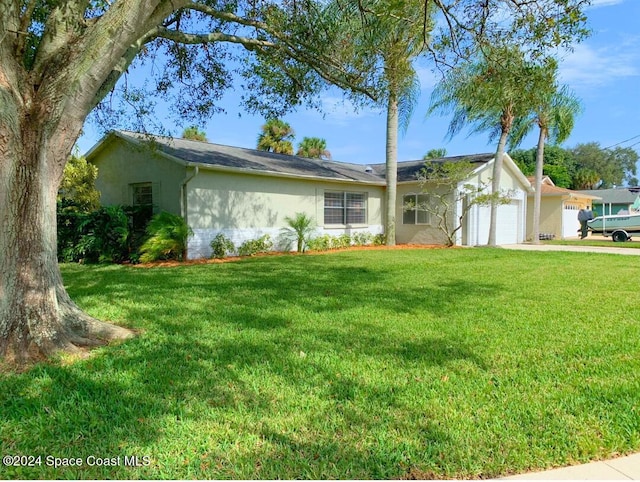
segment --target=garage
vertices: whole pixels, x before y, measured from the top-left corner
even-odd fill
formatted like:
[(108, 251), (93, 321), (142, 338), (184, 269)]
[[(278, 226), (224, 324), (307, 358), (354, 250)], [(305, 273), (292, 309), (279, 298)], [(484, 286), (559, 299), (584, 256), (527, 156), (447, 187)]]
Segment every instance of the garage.
[[(522, 212), (522, 201), (517, 200), (513, 200), (508, 204), (498, 206), (496, 229), (496, 244), (500, 245), (505, 244), (516, 244), (523, 241), (522, 236), (523, 219)], [(479, 208), (474, 224), (477, 231), (477, 236), (474, 245), (488, 245), (490, 218), (490, 207), (484, 206)], [(469, 227), (473, 230), (473, 225)]]

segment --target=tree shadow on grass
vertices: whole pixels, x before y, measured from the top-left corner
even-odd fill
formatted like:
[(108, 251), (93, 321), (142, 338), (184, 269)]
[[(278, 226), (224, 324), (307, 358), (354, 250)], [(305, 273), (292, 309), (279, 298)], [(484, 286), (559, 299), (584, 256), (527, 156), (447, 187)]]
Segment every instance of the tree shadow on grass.
[[(172, 269), (142, 270), (118, 267), (66, 268), (65, 282), (72, 297), (87, 311), (111, 309), (117, 320), (144, 330), (142, 336), (120, 345), (99, 350), (89, 359), (66, 366), (62, 364), (41, 365), (24, 374), (0, 377), (1, 442), (5, 453), (80, 456), (150, 455), (153, 462), (148, 468), (106, 467), (12, 469), (9, 478), (344, 478), (389, 478), (402, 476), (411, 466), (438, 467), (438, 453), (448, 442), (447, 428), (423, 417), (428, 399), (409, 403), (416, 390), (406, 380), (412, 376), (406, 367), (420, 366), (423, 371), (461, 359), (485, 370), (482, 358), (460, 336), (401, 333), (393, 324), (395, 314), (451, 319), (466, 309), (465, 302), (479, 296), (491, 296), (505, 288), (497, 283), (476, 284), (464, 279), (408, 280), (406, 286), (395, 282), (389, 266), (360, 265), (352, 259), (330, 264), (320, 257), (292, 257), (284, 261), (266, 258), (240, 263)], [(367, 321), (348, 317), (354, 306), (384, 319)], [(386, 379), (363, 368), (370, 362), (384, 367)], [(316, 314), (325, 317), (314, 325)], [(423, 424), (417, 432), (410, 427)]]
[[(471, 309), (468, 300), (493, 297), (509, 287), (496, 281), (480, 283), (437, 273), (425, 273), (424, 279), (409, 278), (405, 283), (394, 274), (391, 266), (373, 266), (348, 259), (340, 263), (326, 263), (321, 256), (256, 258), (229, 264), (166, 269), (106, 269), (96, 268), (77, 272), (66, 282), (70, 292), (88, 309), (106, 300), (125, 309), (134, 295), (138, 311), (144, 310), (146, 301), (152, 314), (156, 304), (181, 310), (193, 310), (196, 315), (210, 309), (219, 317), (218, 306), (224, 303), (230, 322), (246, 323), (253, 328), (277, 328), (288, 325), (289, 320), (277, 320), (277, 315), (265, 315), (269, 311), (276, 313), (289, 307), (302, 308), (314, 313), (330, 312), (338, 313), (354, 307), (379, 311), (393, 315), (400, 313), (446, 317)], [(97, 304), (90, 298), (98, 296)]]
[[(10, 478), (224, 478), (297, 477), (338, 478), (352, 473), (355, 478), (385, 478), (402, 475), (401, 457), (393, 447), (407, 438), (411, 444), (445, 444), (446, 430), (435, 430), (435, 425), (421, 435), (385, 437), (389, 429), (399, 431), (410, 421), (399, 421), (384, 412), (404, 409), (401, 400), (403, 388), (399, 386), (370, 387), (369, 382), (314, 361), (310, 362), (277, 346), (246, 340), (216, 344), (200, 343), (195, 335), (162, 342), (150, 342), (143, 337), (96, 354), (92, 358), (70, 366), (40, 365), (28, 372), (1, 378), (2, 447), (4, 453), (63, 457), (116, 457), (149, 455), (153, 463), (148, 467), (97, 467), (61, 468), (44, 467), (8, 469), (4, 475)], [(198, 461), (200, 451), (216, 461), (215, 466), (201, 467)], [(228, 445), (244, 448), (232, 456), (221, 449)], [(336, 432), (331, 427), (343, 432), (343, 443), (335, 443)], [(317, 403), (321, 406), (304, 413), (306, 403)], [(412, 413), (407, 420), (420, 419), (421, 413)], [(290, 400), (282, 400), (278, 393), (281, 389)], [(290, 418), (298, 419), (294, 425), (285, 421)], [(284, 423), (273, 413), (281, 413)], [(263, 377), (270, 380), (261, 387)]]

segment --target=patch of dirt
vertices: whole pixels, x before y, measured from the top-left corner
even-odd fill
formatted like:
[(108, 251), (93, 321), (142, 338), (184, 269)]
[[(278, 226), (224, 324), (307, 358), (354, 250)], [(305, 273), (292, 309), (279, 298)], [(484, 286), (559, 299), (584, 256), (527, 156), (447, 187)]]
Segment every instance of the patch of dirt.
[[(404, 244), (399, 244), (394, 246), (353, 246), (348, 248), (332, 249), (324, 251), (309, 251), (304, 253), (290, 252), (277, 252), (261, 253), (251, 257), (279, 256), (311, 256), (344, 251), (379, 250), (397, 250), (420, 249), (460, 249), (457, 246), (449, 247), (442, 245)], [(140, 268), (171, 267), (222, 263), (235, 262), (249, 257), (243, 257), (234, 256), (220, 259), (208, 258), (202, 258), (193, 260), (181, 261), (162, 261), (132, 265), (133, 267)]]

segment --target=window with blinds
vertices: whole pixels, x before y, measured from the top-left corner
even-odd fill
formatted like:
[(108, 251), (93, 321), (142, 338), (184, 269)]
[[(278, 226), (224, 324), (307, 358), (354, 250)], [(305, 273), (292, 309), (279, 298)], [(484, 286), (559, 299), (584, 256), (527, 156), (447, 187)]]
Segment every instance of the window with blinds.
[(136, 184), (131, 185), (133, 197), (133, 206), (146, 206), (153, 205), (153, 192), (152, 183), (140, 183)]
[(343, 225), (354, 224), (367, 224), (367, 193), (341, 192), (330, 192), (328, 191), (324, 193), (324, 224), (331, 224)]

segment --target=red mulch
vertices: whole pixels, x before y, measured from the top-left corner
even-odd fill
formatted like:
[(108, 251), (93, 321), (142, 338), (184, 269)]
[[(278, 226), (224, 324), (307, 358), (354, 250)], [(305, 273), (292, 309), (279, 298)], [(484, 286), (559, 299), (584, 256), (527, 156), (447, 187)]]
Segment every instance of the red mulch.
[[(347, 248), (334, 249), (323, 251), (312, 251), (303, 253), (291, 252), (287, 253), (283, 252), (278, 252), (260, 253), (252, 257), (277, 256), (299, 256), (320, 255), (333, 252), (346, 251), (373, 250), (395, 250), (418, 249), (454, 249), (457, 247), (449, 247), (441, 245), (407, 244), (399, 244), (394, 246), (354, 246)], [(238, 261), (246, 258), (234, 256), (220, 259), (205, 258), (183, 261), (162, 261), (133, 265), (134, 267), (141, 268), (169, 267), (225, 263)]]

